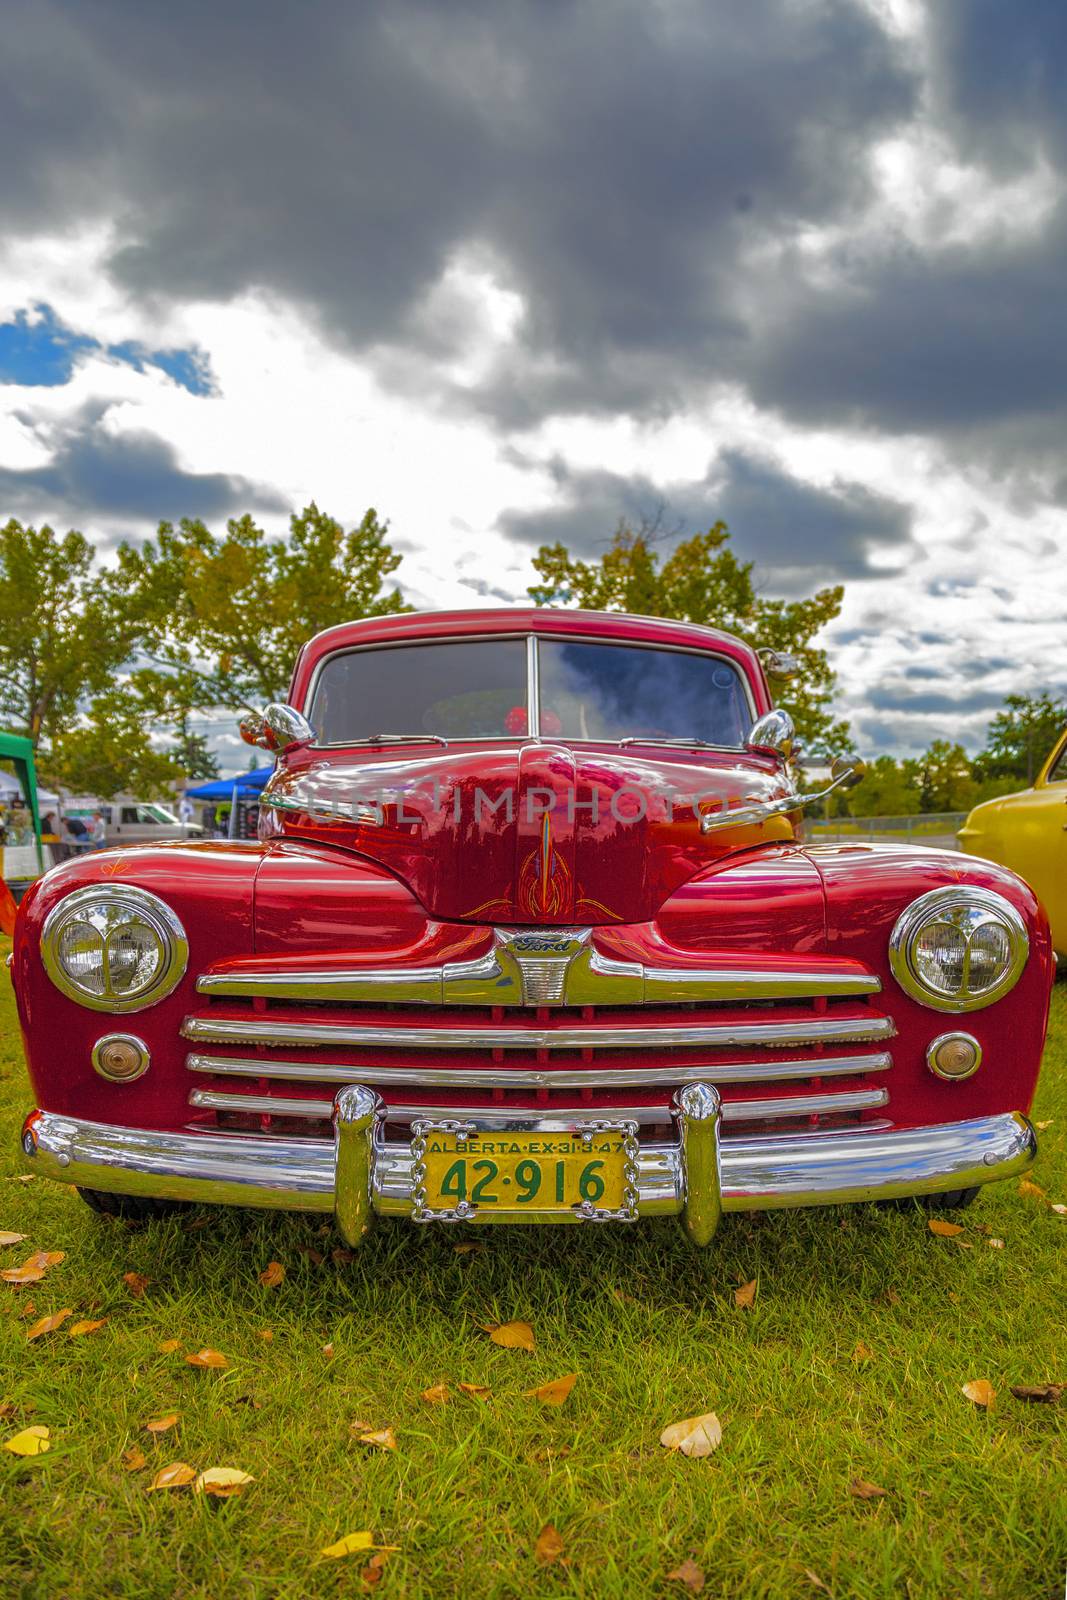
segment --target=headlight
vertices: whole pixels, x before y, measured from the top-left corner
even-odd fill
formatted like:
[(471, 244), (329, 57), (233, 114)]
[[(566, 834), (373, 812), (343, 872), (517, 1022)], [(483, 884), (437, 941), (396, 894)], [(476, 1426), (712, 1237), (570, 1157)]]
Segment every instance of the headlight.
[(1009, 902), (997, 893), (974, 887), (962, 886), (935, 890), (919, 897), (901, 914), (891, 934), (889, 946), (890, 964), (896, 980), (909, 995), (933, 1009), (954, 1012), (975, 1010), (992, 1003), (1008, 991), (1018, 979), (1028, 955), (1028, 934), (1022, 917)]
[(162, 900), (147, 891), (124, 885), (92, 886), (72, 893), (52, 910), (44, 924), (41, 947), (42, 959), (52, 981), (65, 995), (92, 1009), (110, 1012), (131, 1012), (153, 1004), (174, 990), (185, 970), (189, 953), (185, 932), (175, 913)]

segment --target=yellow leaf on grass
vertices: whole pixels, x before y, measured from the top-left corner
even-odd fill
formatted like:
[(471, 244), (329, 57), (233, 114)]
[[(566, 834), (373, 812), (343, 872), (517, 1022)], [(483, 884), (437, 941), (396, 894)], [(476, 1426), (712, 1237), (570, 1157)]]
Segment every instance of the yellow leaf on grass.
[(38, 1267), (45, 1270), (62, 1262), (65, 1258), (65, 1251), (37, 1251), (27, 1258), (26, 1266)]
[(450, 1397), (450, 1392), (447, 1384), (442, 1382), (429, 1388), (421, 1393), (421, 1398), (430, 1405), (442, 1405), (447, 1403)]
[(225, 1368), (228, 1364), (228, 1359), (219, 1351), (209, 1348), (203, 1348), (194, 1354), (189, 1355), (185, 1358), (187, 1363), (199, 1368)]
[(487, 1401), (491, 1394), (491, 1389), (487, 1386), (473, 1384), (465, 1382), (459, 1382), (456, 1387), (462, 1392), (472, 1397)]
[(284, 1281), (285, 1275), (285, 1268), (279, 1261), (271, 1260), (268, 1265), (258, 1276), (259, 1283), (266, 1287), (276, 1287)]
[(146, 1465), (146, 1457), (139, 1447), (133, 1446), (123, 1453), (122, 1460), (124, 1470), (133, 1471), (139, 1470)]
[(561, 1406), (567, 1399), (577, 1379), (577, 1373), (571, 1373), (539, 1387), (525, 1391), (526, 1396), (534, 1398), (544, 1404), (552, 1406)]
[(67, 1308), (53, 1314), (42, 1317), (30, 1327), (26, 1335), (27, 1341), (32, 1341), (44, 1334), (54, 1331), (61, 1326), (63, 1322), (72, 1315), (72, 1308)]
[(1043, 1132), (1053, 1125), (1054, 1118), (1042, 1121), (1036, 1121), (1034, 1124), (1036, 1130)]
[(978, 1379), (965, 1383), (962, 1387), (961, 1392), (978, 1407), (988, 1410), (993, 1410), (995, 1402), (995, 1390), (989, 1381), (985, 1379)]
[(388, 1426), (383, 1429), (365, 1432), (358, 1435), (359, 1442), (366, 1445), (387, 1450), (398, 1450), (397, 1442), (393, 1428)]
[(692, 1594), (699, 1594), (703, 1591), (705, 1580), (705, 1575), (702, 1569), (691, 1559), (687, 1558), (681, 1562), (679, 1566), (666, 1575), (666, 1580), (682, 1583)]
[(23, 1430), (4, 1442), (4, 1448), (14, 1454), (29, 1457), (45, 1453), (49, 1448), (50, 1429), (46, 1426), (34, 1425)]
[(41, 1267), (29, 1265), (24, 1265), (20, 1267), (0, 1270), (0, 1279), (16, 1286), (21, 1286), (38, 1282), (44, 1277), (45, 1269)]
[(849, 1494), (856, 1498), (867, 1500), (883, 1497), (887, 1494), (887, 1490), (876, 1484), (861, 1477), (857, 1477), (850, 1481), (848, 1488)]
[(757, 1280), (751, 1280), (734, 1290), (735, 1305), (741, 1308), (751, 1308), (755, 1299), (757, 1284)]
[(272, 1330), (268, 1329), (257, 1330), (257, 1337), (266, 1342), (270, 1342), (273, 1341), (274, 1335)]
[(246, 1485), (255, 1481), (253, 1476), (239, 1469), (227, 1467), (216, 1467), (205, 1469), (195, 1478), (194, 1493), (205, 1493), (221, 1498), (239, 1494)]
[(334, 1543), (322, 1549), (320, 1555), (330, 1559), (338, 1559), (356, 1553), (364, 1552), (374, 1548), (373, 1534), (369, 1531), (361, 1531), (345, 1535)]
[(180, 1418), (180, 1413), (174, 1412), (149, 1421), (144, 1424), (145, 1428), (155, 1434), (160, 1435), (168, 1431), (178, 1423)]
[(665, 1428), (660, 1437), (660, 1443), (670, 1450), (679, 1451), (688, 1457), (699, 1458), (711, 1455), (721, 1444), (723, 1430), (715, 1413), (708, 1413), (682, 1420)]
[(485, 1329), (489, 1334), (491, 1341), (504, 1348), (532, 1351), (536, 1348), (531, 1323), (519, 1320), (497, 1325), (485, 1325)]
[(21, 1233), (7, 1232), (0, 1232), (0, 1246), (12, 1246), (22, 1242), (26, 1239), (27, 1235)]
[(997, 1249), (1003, 1249), (1005, 1246), (1003, 1238), (991, 1237), (986, 1240), (989, 1247)]
[(928, 1219), (928, 1228), (931, 1233), (941, 1237), (955, 1237), (965, 1232), (964, 1226), (949, 1222), (940, 1218), (935, 1217)]
[(1031, 1180), (1025, 1177), (1020, 1180), (1018, 1187), (1018, 1193), (1022, 1196), (1028, 1198), (1044, 1198), (1046, 1194), (1045, 1190)]
[(852, 1354), (852, 1360), (857, 1363), (872, 1360), (874, 1357), (874, 1353), (864, 1341), (858, 1340)]
[(150, 1281), (145, 1275), (133, 1271), (122, 1274), (123, 1281), (127, 1286), (134, 1298), (142, 1298)]
[(73, 1337), (79, 1337), (97, 1331), (107, 1323), (107, 1317), (95, 1319), (80, 1319), (68, 1328), (68, 1336)]
[(147, 1488), (147, 1492), (186, 1487), (196, 1479), (196, 1470), (184, 1462), (175, 1462), (159, 1470)]
[(537, 1561), (543, 1565), (553, 1564), (563, 1557), (564, 1544), (561, 1535), (552, 1523), (548, 1523), (541, 1530), (535, 1543), (534, 1552)]

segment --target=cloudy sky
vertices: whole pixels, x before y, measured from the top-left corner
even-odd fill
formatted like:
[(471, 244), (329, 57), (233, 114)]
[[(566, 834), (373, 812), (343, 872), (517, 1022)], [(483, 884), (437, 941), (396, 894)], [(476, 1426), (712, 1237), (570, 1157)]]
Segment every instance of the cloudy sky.
[(0, 514), (84, 528), (105, 551), (169, 518), (254, 512), (273, 530), (310, 498), (348, 522), (372, 503), (390, 522), (406, 598), (422, 608), (522, 600), (538, 543), (561, 537), (586, 555), (601, 552), (618, 517), (665, 509), (690, 534), (723, 516), (767, 592), (793, 596), (842, 580), (846, 606), (827, 637), (861, 749), (907, 752), (947, 733), (978, 749), (990, 713), (1012, 689), (1067, 688), (1067, 5), (1054, 0), (696, 0), (314, 0), (189, 0), (181, 7), (0, 1)]

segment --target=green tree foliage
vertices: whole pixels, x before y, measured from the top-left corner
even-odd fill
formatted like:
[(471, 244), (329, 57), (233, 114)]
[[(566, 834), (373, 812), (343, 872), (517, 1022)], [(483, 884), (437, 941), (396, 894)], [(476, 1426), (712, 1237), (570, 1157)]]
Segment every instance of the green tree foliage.
[(77, 720), (57, 737), (49, 753), (45, 769), (52, 782), (62, 784), (76, 794), (91, 794), (108, 801), (121, 793), (132, 793), (141, 798), (170, 797), (175, 781), (182, 776), (182, 763), (176, 751), (162, 746), (154, 736), (152, 711), (124, 682), (90, 701), (86, 716)]
[(357, 527), (349, 531), (313, 503), (291, 519), (289, 538), (270, 539), (249, 515), (228, 522), (225, 535), (215, 535), (201, 521), (161, 522), (156, 538), (139, 548), (122, 545), (112, 583), (114, 599), (138, 632), (144, 650), (166, 681), (157, 692), (180, 700), (187, 707), (257, 707), (270, 700), (284, 698), (295, 660), (302, 645), (315, 633), (335, 623), (407, 609), (397, 589), (383, 590), (383, 583), (401, 561), (386, 542), (387, 527), (370, 508)]
[(857, 817), (890, 816), (905, 816), (917, 814), (921, 807), (921, 797), (919, 771), (921, 764), (916, 761), (899, 762), (890, 755), (881, 755), (868, 764), (867, 774), (862, 783), (846, 794), (848, 813)]
[(562, 543), (541, 547), (533, 561), (541, 580), (527, 591), (536, 604), (618, 611), (686, 620), (723, 629), (758, 647), (768, 646), (795, 654), (801, 665), (799, 677), (783, 689), (781, 703), (790, 710), (808, 755), (823, 756), (853, 749), (847, 724), (833, 721), (829, 708), (835, 680), (826, 653), (811, 642), (824, 626), (839, 614), (844, 590), (839, 586), (824, 589), (807, 599), (792, 601), (766, 599), (755, 592), (751, 562), (740, 562), (729, 546), (730, 532), (721, 520), (707, 531), (678, 543), (665, 559), (655, 547), (659, 534), (658, 522), (645, 523), (636, 530), (621, 522), (604, 557), (591, 561), (578, 560)]
[(1036, 695), (1014, 694), (1006, 696), (1004, 709), (993, 718), (988, 731), (986, 747), (975, 764), (983, 777), (1016, 779), (1020, 786), (1029, 786), (1047, 757), (1067, 726), (1067, 701), (1046, 691)]

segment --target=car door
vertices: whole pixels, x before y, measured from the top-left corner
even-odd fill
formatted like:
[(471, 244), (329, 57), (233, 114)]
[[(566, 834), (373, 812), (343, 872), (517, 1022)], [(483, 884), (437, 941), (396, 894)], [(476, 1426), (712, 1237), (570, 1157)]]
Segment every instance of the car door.
[(1028, 881), (1044, 904), (1050, 918), (1055, 946), (1061, 956), (1067, 955), (1067, 737), (1066, 733), (1036, 778), (1033, 788), (1006, 801), (1001, 817), (1002, 861)]

